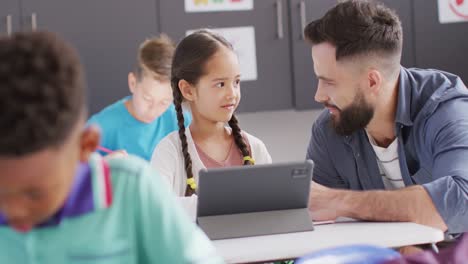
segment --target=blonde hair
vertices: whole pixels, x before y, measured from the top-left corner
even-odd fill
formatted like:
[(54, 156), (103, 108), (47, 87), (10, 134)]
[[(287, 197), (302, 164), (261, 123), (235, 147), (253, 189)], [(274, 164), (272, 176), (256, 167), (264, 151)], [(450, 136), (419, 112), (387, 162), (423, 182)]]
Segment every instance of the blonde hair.
[(143, 78), (144, 74), (147, 73), (154, 75), (155, 78), (162, 81), (169, 81), (170, 79), (172, 60), (175, 50), (175, 46), (171, 39), (165, 34), (161, 34), (160, 36), (145, 40), (140, 46), (138, 51), (137, 60), (137, 65), (134, 73), (137, 77), (139, 79)]

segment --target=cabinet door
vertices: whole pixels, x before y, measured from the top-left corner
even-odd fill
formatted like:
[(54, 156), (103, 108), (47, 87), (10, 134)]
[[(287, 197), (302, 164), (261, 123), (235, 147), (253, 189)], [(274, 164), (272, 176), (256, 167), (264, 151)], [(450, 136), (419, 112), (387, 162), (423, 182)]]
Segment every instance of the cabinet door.
[[(468, 11), (468, 1), (457, 1), (459, 4), (455, 10), (460, 9), (459, 15), (467, 14), (465, 15), (466, 22), (442, 24), (439, 21), (437, 1), (414, 0), (415, 39), (416, 43), (416, 62), (419, 68), (433, 68), (451, 72), (460, 76), (466, 85), (468, 82)], [(457, 5), (456, 1), (443, 1), (448, 5), (450, 4)]]
[(28, 30), (35, 27), (39, 30), (46, 30), (57, 32), (77, 48), (83, 62), (87, 77), (89, 105), (91, 113), (98, 111), (107, 105), (129, 94), (127, 78), (129, 72), (135, 67), (138, 47), (142, 41), (158, 33), (156, 14), (157, 10), (156, 0), (140, 0), (136, 1), (118, 0), (82, 0), (78, 1), (64, 0), (23, 0), (23, 27)]
[(20, 4), (19, 0), (2, 0), (0, 3), (0, 35), (10, 34), (21, 29), (19, 27), (20, 15)]
[[(304, 40), (302, 36), (302, 29), (310, 22), (320, 18), (337, 3), (336, 1), (324, 0), (290, 0), (291, 20), (292, 33), (291, 35), (293, 66), (294, 93), (295, 95), (295, 108), (300, 110), (304, 109), (319, 108), (323, 106), (314, 101), (314, 97), (318, 81), (317, 80), (314, 73), (310, 47)], [(383, 0), (382, 2), (391, 8), (395, 9), (401, 19), (403, 27), (404, 41), (402, 59), (402, 65), (409, 67), (415, 65), (414, 58), (414, 53), (413, 26), (411, 10), (411, 1), (407, 0)]]
[[(241, 63), (241, 73), (244, 77), (241, 85), (242, 99), (238, 111), (245, 112), (284, 109), (292, 108), (292, 93), (290, 47), (288, 22), (289, 17), (286, 0), (261, 0), (253, 1), (253, 10), (206, 12), (186, 12), (184, 1), (160, 1), (160, 29), (175, 39), (179, 40), (185, 36), (188, 29), (189, 30), (207, 27), (212, 28), (254, 27), (254, 47), (246, 45), (246, 49), (239, 54)], [(211, 5), (222, 4), (223, 0), (191, 0), (195, 3)], [(235, 41), (247, 43), (248, 35), (235, 37)], [(252, 72), (256, 70), (256, 78), (252, 77)]]
[(336, 1), (328, 0), (290, 0), (291, 22), (291, 35), (293, 66), (293, 72), (294, 92), (295, 98), (294, 102), (295, 108), (299, 110), (315, 108), (321, 108), (322, 104), (315, 102), (314, 98), (318, 82), (315, 76), (311, 54), (311, 48), (309, 44), (307, 44), (303, 37), (303, 28), (312, 21), (320, 18), (330, 9), (336, 4)]

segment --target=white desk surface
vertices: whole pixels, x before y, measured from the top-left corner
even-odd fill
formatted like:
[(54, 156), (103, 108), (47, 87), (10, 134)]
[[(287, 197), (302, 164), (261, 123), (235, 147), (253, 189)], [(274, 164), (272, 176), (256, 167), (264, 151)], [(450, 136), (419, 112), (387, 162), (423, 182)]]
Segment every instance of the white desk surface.
[(321, 249), (348, 245), (365, 244), (392, 248), (410, 245), (433, 243), (439, 242), (444, 239), (443, 232), (433, 228), (411, 223), (403, 223), (365, 222), (348, 221), (331, 224), (317, 225), (315, 231), (241, 238), (218, 240), (212, 241), (219, 252), (228, 263), (240, 263), (287, 259), (294, 259)]

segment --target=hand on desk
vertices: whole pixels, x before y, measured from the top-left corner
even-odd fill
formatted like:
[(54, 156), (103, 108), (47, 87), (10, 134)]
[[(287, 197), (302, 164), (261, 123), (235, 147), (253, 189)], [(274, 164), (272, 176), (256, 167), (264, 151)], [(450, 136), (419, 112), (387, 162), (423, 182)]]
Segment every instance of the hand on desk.
[(335, 195), (334, 190), (324, 186), (312, 181), (310, 189), (309, 204), (309, 210), (311, 213), (313, 220), (318, 221), (323, 221), (334, 220), (340, 216), (338, 210), (337, 212), (337, 207), (334, 202)]
[(441, 216), (436, 209), (427, 191), (422, 186), (417, 185), (391, 191), (383, 190), (355, 191), (350, 190), (332, 189), (324, 186), (312, 181), (310, 190), (309, 201), (309, 209), (314, 220), (322, 221), (325, 220), (333, 220), (339, 217), (346, 217), (363, 220), (374, 221), (397, 222), (412, 222), (437, 228), (443, 231), (447, 231), (447, 226)]

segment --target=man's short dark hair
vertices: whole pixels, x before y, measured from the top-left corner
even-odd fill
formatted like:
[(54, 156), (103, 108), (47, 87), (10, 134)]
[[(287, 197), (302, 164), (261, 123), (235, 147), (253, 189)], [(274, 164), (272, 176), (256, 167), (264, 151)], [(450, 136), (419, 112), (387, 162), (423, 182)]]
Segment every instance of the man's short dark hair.
[(313, 45), (328, 42), (336, 47), (336, 59), (337, 61), (343, 58), (371, 54), (380, 54), (392, 56), (398, 56), (398, 61), (401, 56), (402, 44), (402, 27), (399, 19), (395, 12), (382, 4), (373, 1), (359, 0), (342, 1), (329, 11), (320, 19), (314, 21), (307, 25), (304, 31), (307, 40)]
[(21, 156), (51, 147), (60, 147), (71, 133), (80, 118), (85, 112), (85, 90), (83, 74), (77, 54), (70, 46), (53, 33), (45, 32), (31, 32), (27, 33), (17, 33), (9, 37), (0, 37), (0, 155), (7, 156)]

